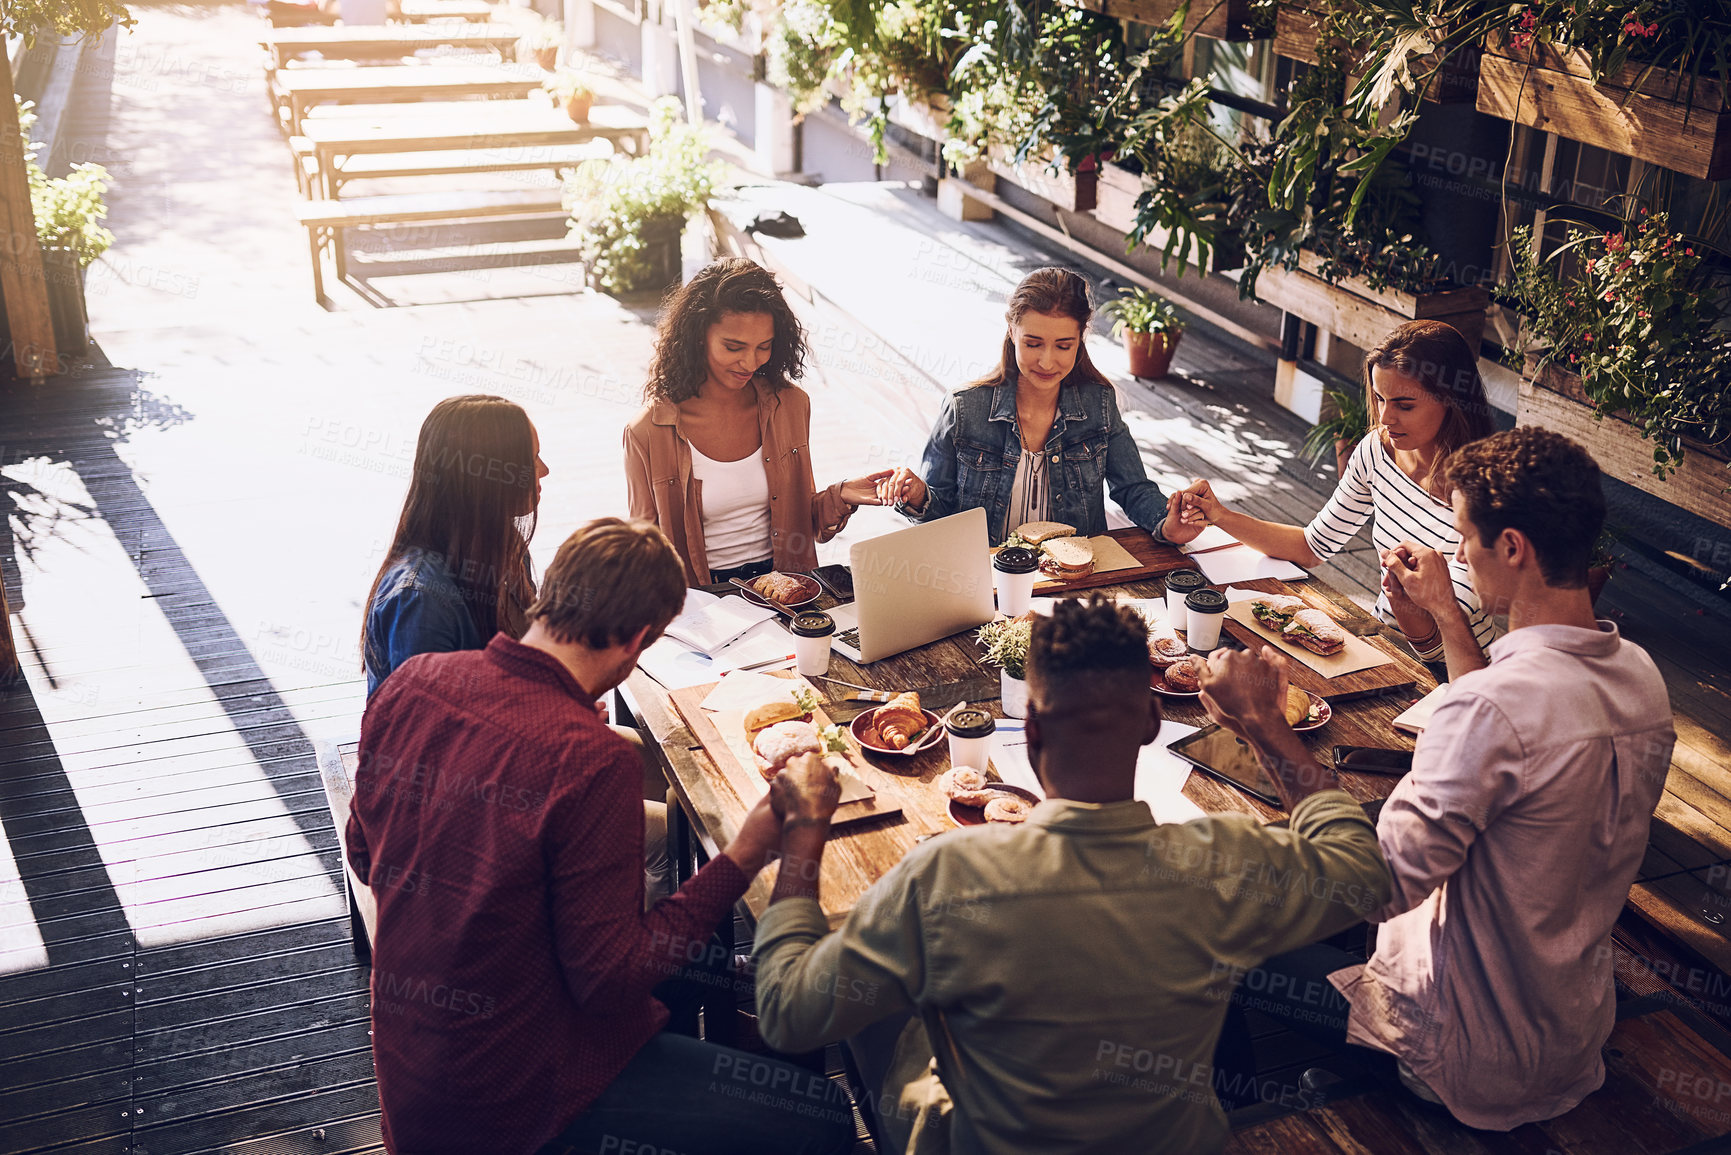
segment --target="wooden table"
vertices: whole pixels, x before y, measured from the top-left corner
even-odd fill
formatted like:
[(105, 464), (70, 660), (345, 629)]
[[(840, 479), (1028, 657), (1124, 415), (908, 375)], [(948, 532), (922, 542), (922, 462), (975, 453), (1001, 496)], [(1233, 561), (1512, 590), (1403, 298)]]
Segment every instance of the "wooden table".
[[(942, 747), (918, 758), (903, 782), (903, 816), (851, 827), (833, 834), (825, 853), (820, 898), (832, 925), (839, 925), (862, 893), (923, 837), (951, 830), (946, 801), (932, 782), (949, 764)], [(685, 724), (666, 690), (639, 670), (625, 686), (640, 723), (663, 752), (667, 771), (693, 833), (711, 857), (735, 835), (747, 809)], [(875, 688), (920, 690), (923, 704), (938, 711), (964, 698), (998, 712), (998, 671), (982, 665), (970, 634), (961, 634), (864, 667), (832, 654), (829, 676)], [(1392, 729), (1391, 719), (1436, 684), (1422, 666), (1405, 656), (1415, 684), (1406, 690), (1332, 700), (1333, 718), (1325, 727), (1302, 735), (1320, 760), (1329, 761), (1334, 744), (1412, 749), (1414, 740)], [(1183, 793), (1205, 811), (1246, 813), (1268, 822), (1286, 814), (1197, 771), (1191, 774)], [(1387, 776), (1343, 773), (1342, 788), (1364, 803), (1386, 797), (1398, 780)], [(843, 724), (871, 704), (843, 701), (847, 689), (829, 683), (815, 682), (827, 695), (826, 711)], [(1202, 726), (1208, 719), (1196, 699), (1160, 698), (1165, 716), (1176, 722)], [(1312, 595), (1336, 602), (1342, 619), (1362, 618), (1364, 612), (1316, 578), (1304, 583)], [(1151, 579), (1101, 589), (1101, 593), (1142, 598), (1163, 596), (1163, 582)], [(767, 871), (755, 879), (745, 901), (754, 918), (766, 907), (774, 882)], [(1239, 583), (1239, 587), (1274, 593), (1289, 592), (1286, 583), (1273, 580)], [(894, 771), (896, 759), (875, 757), (872, 764)], [(1374, 636), (1372, 643), (1400, 653), (1388, 639)], [(826, 596), (817, 605), (824, 608), (835, 603)]]
[(407, 102), (465, 97), (522, 98), (540, 89), (542, 79), (483, 65), (385, 65), (370, 67), (318, 69), (282, 69), (275, 74), (274, 87), (278, 103), (287, 109), (289, 134), (298, 134), (308, 109), (319, 104)]
[(600, 139), (608, 140), (616, 146), (630, 140), (635, 151), (641, 151), (649, 129), (643, 115), (618, 105), (599, 105), (592, 109), (589, 124), (577, 125), (563, 112), (536, 101), (469, 101), (474, 107), (433, 117), (417, 115), (411, 105), (397, 115), (312, 117), (303, 122), (301, 134), (313, 148), (324, 197), (334, 197), (340, 178), (339, 158), (369, 154), (469, 150), (500, 151), (574, 145)]
[(502, 25), (458, 23), (437, 24), (311, 27), (274, 29), (268, 39), (261, 42), (271, 54), (275, 67), (280, 69), (293, 57), (315, 52), (328, 59), (384, 59), (411, 56), (419, 51), (443, 47), (466, 47), (504, 53), (522, 37), (521, 30)]
[(422, 23), (433, 20), (455, 20), (475, 22), (486, 22), (492, 14), (493, 5), (482, 0), (401, 0), (399, 7), (399, 17), (405, 23)]

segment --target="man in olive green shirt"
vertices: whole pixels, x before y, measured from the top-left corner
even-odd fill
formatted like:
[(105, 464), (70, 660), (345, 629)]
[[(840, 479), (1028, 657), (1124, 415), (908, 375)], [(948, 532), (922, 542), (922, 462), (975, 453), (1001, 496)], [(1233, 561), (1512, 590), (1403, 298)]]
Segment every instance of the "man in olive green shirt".
[[(1260, 750), (1291, 813), (1290, 827), (1276, 830), (1239, 814), (1161, 826), (1132, 794), (1138, 748), (1157, 737), (1161, 718), (1150, 693), (1146, 628), (1134, 612), (1098, 599), (1062, 602), (1035, 626), (1028, 666), (1031, 699), (1026, 731), (1031, 761), (1048, 795), (1024, 825), (990, 825), (951, 832), (918, 846), (870, 890), (833, 934), (816, 899), (818, 869), (833, 803), (801, 802), (793, 784), (824, 772), (813, 758), (790, 767), (779, 879), (756, 937), (759, 1030), (770, 1045), (796, 1053), (847, 1038), (891, 1016), (912, 1012), (881, 1085), (872, 1087), (889, 1149), (901, 1152), (1209, 1152), (1222, 1147), (1227, 1131), (1210, 1064), (1235, 976), (1266, 958), (1346, 928), (1386, 900), (1391, 886), (1371, 822), (1288, 728), (1280, 750)], [(1281, 712), (1286, 680), (1282, 658), (1269, 652), (1217, 654), (1203, 682), (1211, 712), (1236, 730), (1238, 718)]]

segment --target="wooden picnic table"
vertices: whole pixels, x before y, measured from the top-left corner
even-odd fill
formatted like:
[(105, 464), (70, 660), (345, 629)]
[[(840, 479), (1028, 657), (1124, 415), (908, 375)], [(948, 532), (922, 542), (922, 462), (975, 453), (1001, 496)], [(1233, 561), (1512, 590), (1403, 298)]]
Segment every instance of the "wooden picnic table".
[[(946, 746), (942, 743), (910, 760), (866, 754), (873, 766), (901, 776), (897, 783), (902, 816), (850, 825), (833, 832), (824, 857), (820, 900), (832, 926), (839, 925), (867, 888), (894, 865), (923, 837), (953, 829), (945, 798), (933, 782), (949, 765)], [(693, 734), (667, 690), (638, 669), (624, 687), (647, 739), (660, 749), (690, 831), (712, 858), (735, 835), (752, 800), (742, 799)], [(972, 635), (964, 633), (863, 667), (833, 653), (828, 676), (876, 689), (919, 691), (925, 707), (939, 711), (963, 699), (1000, 714), (998, 671), (982, 665)], [(1334, 714), (1325, 726), (1301, 735), (1320, 760), (1329, 762), (1334, 744), (1412, 749), (1414, 739), (1391, 728), (1392, 719), (1436, 684), (1424, 667), (1385, 637), (1367, 633), (1366, 640), (1392, 654), (1413, 683), (1406, 688), (1347, 698), (1328, 697)], [(1183, 794), (1208, 813), (1246, 813), (1268, 822), (1286, 814), (1201, 772), (1191, 772)], [(1355, 798), (1366, 803), (1386, 797), (1399, 779), (1381, 775), (1341, 773), (1342, 787)], [(1302, 585), (1337, 608), (1336, 618), (1367, 632), (1366, 612), (1314, 577)], [(873, 704), (842, 700), (849, 689), (816, 680), (829, 717), (841, 725)], [(1208, 723), (1198, 700), (1161, 696), (1164, 717), (1197, 727)], [(1163, 581), (1151, 579), (1102, 588), (1104, 594), (1141, 598), (1164, 596)], [(773, 888), (772, 871), (756, 878), (744, 901), (753, 917), (762, 914)], [(1296, 585), (1266, 580), (1236, 583), (1239, 587), (1272, 593), (1299, 593)], [(815, 604), (825, 608), (836, 603), (827, 596)]]
[(340, 159), (369, 154), (468, 150), (500, 152), (582, 144), (594, 140), (609, 140), (617, 149), (622, 142), (631, 142), (634, 151), (641, 151), (648, 132), (647, 120), (639, 113), (619, 105), (596, 105), (591, 111), (589, 123), (578, 125), (562, 111), (531, 100), (468, 101), (455, 111), (450, 104), (436, 117), (417, 113), (417, 105), (404, 106), (400, 113), (388, 109), (377, 115), (310, 117), (303, 122), (301, 134), (312, 146), (324, 197), (334, 197), (341, 178)]
[(287, 109), (289, 134), (297, 134), (309, 108), (324, 104), (410, 102), (464, 97), (523, 98), (541, 88), (542, 79), (483, 65), (385, 65), (372, 67), (280, 70), (274, 76), (274, 86), (279, 104)]
[(486, 22), (493, 13), (493, 5), (482, 0), (401, 0), (398, 10), (399, 18), (405, 23), (421, 23), (434, 20), (457, 20), (475, 22)]
[(292, 58), (315, 51), (327, 59), (378, 59), (410, 56), (419, 51), (443, 47), (462, 47), (490, 50), (502, 54), (521, 38), (522, 31), (505, 25), (457, 23), (413, 25), (329, 26), (273, 29), (269, 37), (262, 42), (279, 70)]

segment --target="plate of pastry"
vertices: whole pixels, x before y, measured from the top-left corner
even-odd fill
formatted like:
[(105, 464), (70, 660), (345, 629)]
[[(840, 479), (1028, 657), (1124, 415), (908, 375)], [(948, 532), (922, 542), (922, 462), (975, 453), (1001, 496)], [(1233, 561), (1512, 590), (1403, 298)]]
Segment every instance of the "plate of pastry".
[(875, 753), (908, 756), (918, 754), (943, 738), (944, 732), (940, 716), (921, 707), (918, 693), (910, 691), (899, 694), (884, 705), (857, 715), (850, 724), (852, 734), (862, 747)]
[(1289, 686), (1285, 708), (1285, 718), (1295, 731), (1311, 731), (1327, 724), (1332, 719), (1332, 708), (1325, 699), (1312, 692)]
[(813, 579), (804, 575), (783, 573), (779, 571), (773, 571), (750, 581), (752, 591), (742, 591), (742, 597), (760, 604), (773, 604), (788, 608), (804, 606), (818, 599), (822, 592), (820, 585)]
[(956, 826), (978, 826), (993, 823), (1014, 824), (1024, 822), (1039, 800), (1038, 796), (1024, 788), (990, 780), (982, 772), (970, 767), (955, 767), (941, 775), (936, 783), (949, 799), (948, 812)]
[(1150, 682), (1153, 690), (1166, 696), (1194, 698), (1200, 695), (1199, 680), (1205, 661), (1201, 656), (1187, 654), (1162, 665), (1157, 657), (1153, 667)]

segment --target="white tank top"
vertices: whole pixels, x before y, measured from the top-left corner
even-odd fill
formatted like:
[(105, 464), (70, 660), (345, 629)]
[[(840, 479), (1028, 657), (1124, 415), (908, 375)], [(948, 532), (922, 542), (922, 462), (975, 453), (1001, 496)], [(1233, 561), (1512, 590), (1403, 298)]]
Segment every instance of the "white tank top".
[(727, 569), (768, 559), (772, 556), (768, 479), (761, 449), (754, 450), (743, 459), (726, 463), (709, 458), (691, 446), (693, 475), (702, 483), (701, 499), (703, 528), (708, 565), (712, 570)]

